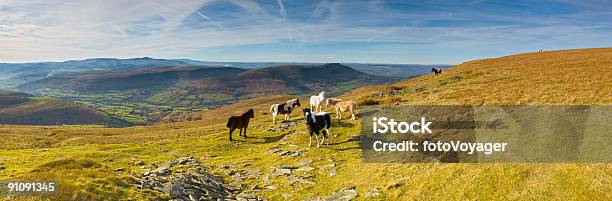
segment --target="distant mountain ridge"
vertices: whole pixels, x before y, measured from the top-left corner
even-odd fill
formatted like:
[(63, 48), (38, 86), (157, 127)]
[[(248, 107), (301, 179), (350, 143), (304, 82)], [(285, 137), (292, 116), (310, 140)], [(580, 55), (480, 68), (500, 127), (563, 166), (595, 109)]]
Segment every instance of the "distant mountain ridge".
[(370, 75), (338, 63), (318, 65), (290, 65), (253, 69), (245, 69), (229, 67), (216, 67), (194, 66), (144, 68), (77, 72), (62, 72), (22, 84), (16, 88), (22, 91), (54, 97), (62, 99), (86, 103), (116, 116), (121, 117), (135, 123), (145, 123), (150, 122), (177, 111), (199, 111), (232, 103), (243, 99), (272, 94), (286, 94), (298, 96), (310, 95), (324, 91), (331, 96), (344, 93), (360, 86), (382, 84), (398, 81), (402, 78)]
[(16, 88), (23, 91), (37, 92), (38, 89), (45, 88), (49, 88), (73, 91), (82, 92), (95, 92), (113, 90), (124, 90), (140, 88), (148, 88), (156, 86), (162, 86), (181, 81), (203, 79), (201, 78), (229, 75), (246, 71), (245, 69), (226, 67), (210, 67), (188, 66), (182, 66), (178, 67), (164, 67), (140, 69), (135, 69), (115, 71), (96, 71), (78, 72), (60, 73), (38, 80), (20, 85)]
[(13, 88), (25, 83), (45, 78), (58, 73), (67, 72), (80, 72), (104, 70), (119, 70), (171, 66), (190, 66), (191, 64), (185, 61), (160, 59), (156, 59), (148, 57), (144, 57), (140, 58), (125, 59), (105, 58), (99, 58), (80, 60), (70, 60), (62, 62), (48, 62), (26, 63), (0, 63), (0, 88)]
[(199, 111), (232, 103), (247, 98), (280, 93), (302, 96), (325, 91), (331, 97), (365, 85), (385, 84), (428, 73), (432, 67), (444, 68), (449, 66), (398, 64), (346, 64), (332, 63), (328, 64), (285, 62), (213, 62), (184, 59), (159, 59), (147, 57), (128, 59), (98, 58), (57, 62), (21, 63), (0, 63), (0, 89), (16, 90), (38, 95), (42, 95), (87, 104), (116, 117), (127, 120), (135, 124), (143, 124), (152, 122), (170, 113), (189, 111)]
[(175, 66), (184, 66), (193, 65), (186, 60), (177, 60), (157, 59), (149, 57), (144, 57), (140, 58), (121, 59), (113, 58), (96, 58), (80, 60), (70, 60), (62, 62), (46, 62), (24, 63), (0, 63), (0, 67), (4, 67), (0, 71), (11, 73), (15, 73), (33, 71), (77, 71), (100, 70), (127, 69), (141, 67), (152, 67)]
[(391, 80), (400, 80), (396, 78), (392, 78), (376, 76), (357, 71), (347, 66), (337, 63), (319, 65), (294, 65), (278, 66), (251, 70), (230, 76), (220, 77), (212, 77), (199, 80), (195, 82), (195, 86), (199, 89), (205, 90), (222, 91), (242, 96), (254, 93), (276, 93), (299, 94), (310, 93), (326, 90), (332, 94), (338, 94), (348, 91), (341, 89), (336, 89), (340, 83), (359, 85), (366, 85), (387, 83)]
[[(273, 66), (299, 65), (303, 66), (308, 65), (323, 65), (323, 63), (283, 62), (224, 62), (202, 61), (187, 59), (160, 59), (148, 57), (142, 57), (140, 58), (119, 59), (117, 58), (96, 58), (80, 60), (70, 60), (62, 62), (42, 62), (20, 63), (0, 63), (0, 88), (12, 89), (22, 84), (41, 79), (60, 73), (67, 72), (84, 72), (89, 71), (143, 69), (160, 67), (179, 66), (198, 66), (221, 67), (232, 67), (248, 69), (252, 69), (263, 68)], [(359, 71), (374, 75), (399, 77), (406, 78), (427, 73), (432, 67), (441, 68), (447, 68), (451, 65), (431, 65), (409, 64), (374, 64), (352, 63), (345, 63), (343, 64)]]
[(155, 88), (164, 92), (168, 92), (165, 88), (180, 84), (189, 88), (190, 93), (222, 93), (226, 95), (238, 97), (256, 93), (277, 93), (300, 94), (329, 89), (332, 93), (348, 91), (345, 89), (334, 89), (335, 85), (341, 83), (345, 84), (348, 89), (353, 85), (366, 85), (387, 83), (400, 80), (400, 78), (396, 78), (377, 76), (367, 74), (338, 63), (318, 65), (290, 65), (253, 69), (246, 69), (227, 67), (184, 66), (176, 67), (161, 67), (153, 68), (104, 71), (68, 72), (55, 74), (42, 79), (26, 83), (18, 86), (18, 90), (34, 93), (44, 93), (40, 90), (52, 89), (85, 93), (94, 93), (108, 91), (115, 91), (135, 89), (150, 89)]

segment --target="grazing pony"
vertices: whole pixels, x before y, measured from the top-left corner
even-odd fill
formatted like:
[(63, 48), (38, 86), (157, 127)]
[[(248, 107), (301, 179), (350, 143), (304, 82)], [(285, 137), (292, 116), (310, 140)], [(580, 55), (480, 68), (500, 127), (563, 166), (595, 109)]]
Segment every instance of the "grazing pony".
[(326, 107), (335, 107), (335, 106), (337, 103), (342, 101), (341, 99), (335, 98), (327, 98), (326, 101)]
[[(317, 143), (317, 147), (318, 147), (325, 142), (325, 136), (327, 135), (329, 139), (326, 145), (329, 145), (329, 141), (331, 141), (331, 130), (330, 132), (332, 120), (328, 113), (321, 113), (313, 114), (309, 108), (304, 108), (303, 110), (304, 114), (304, 118), (306, 122), (310, 136), (309, 141), (309, 148), (311, 145), (313, 133), (315, 135)], [(322, 135), (323, 139), (319, 144), (318, 136), (322, 131)]]
[(324, 91), (323, 93), (322, 91), (319, 95), (315, 96), (311, 96), (310, 99), (310, 110), (313, 111), (312, 108), (314, 105), (316, 111), (319, 112), (321, 111), (321, 104), (325, 99)]
[(355, 115), (354, 111), (357, 109), (356, 102), (352, 101), (340, 101), (342, 102), (338, 102), (335, 106), (336, 116), (336, 118), (341, 119), (342, 117), (342, 116), (341, 112), (350, 112), (352, 116), (351, 115), (351, 120), (355, 120)]
[(244, 136), (246, 139), (246, 131), (249, 123), (249, 119), (254, 118), (254, 111), (253, 109), (249, 109), (248, 111), (239, 116), (230, 116), (226, 125), (230, 130), (229, 133), (229, 140), (232, 141), (232, 134), (234, 130), (239, 129), (240, 129), (240, 131), (239, 135), (243, 136), (242, 135), (243, 130), (244, 128)]
[(272, 113), (273, 123), (275, 123), (276, 116), (279, 114), (284, 114), (285, 116), (285, 120), (290, 120), (290, 115), (292, 111), (295, 107), (301, 106), (301, 105), (298, 98), (296, 98), (288, 101), (284, 103), (271, 105), (270, 112)]
[(442, 69), (431, 68), (433, 69), (430, 71), (434, 73), (434, 76), (436, 76), (442, 73)]

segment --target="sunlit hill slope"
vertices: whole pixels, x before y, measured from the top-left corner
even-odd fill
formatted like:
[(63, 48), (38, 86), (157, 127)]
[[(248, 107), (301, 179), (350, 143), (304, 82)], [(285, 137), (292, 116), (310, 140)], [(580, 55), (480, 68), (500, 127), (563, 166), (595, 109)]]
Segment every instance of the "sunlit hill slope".
[(531, 53), (515, 55), (492, 59), (484, 59), (467, 62), (453, 67), (444, 72), (439, 76), (427, 75), (397, 83), (387, 87), (369, 87), (356, 90), (346, 96), (359, 97), (367, 96), (379, 100), (395, 98), (392, 102), (399, 101), (406, 104), (545, 104), (611, 104), (612, 98), (612, 48), (599, 48), (597, 49), (582, 49)]
[(89, 106), (77, 103), (69, 102), (51, 98), (41, 97), (37, 97), (24, 93), (0, 90), (0, 124), (38, 125), (51, 125), (74, 124), (92, 124), (116, 127), (121, 127), (130, 125), (129, 123), (122, 120), (111, 117), (107, 114)]

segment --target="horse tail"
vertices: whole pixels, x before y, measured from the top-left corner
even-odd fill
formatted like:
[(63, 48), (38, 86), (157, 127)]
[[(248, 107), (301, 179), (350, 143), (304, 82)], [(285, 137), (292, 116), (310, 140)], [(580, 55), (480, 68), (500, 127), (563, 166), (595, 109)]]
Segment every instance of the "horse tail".
[(270, 111), (272, 114), (274, 111), (274, 109), (277, 104), (273, 104), (272, 106), (271, 104)]
[(331, 119), (331, 115), (327, 114), (325, 116), (325, 121), (327, 122), (325, 126), (327, 129), (331, 129), (331, 125), (332, 121)]

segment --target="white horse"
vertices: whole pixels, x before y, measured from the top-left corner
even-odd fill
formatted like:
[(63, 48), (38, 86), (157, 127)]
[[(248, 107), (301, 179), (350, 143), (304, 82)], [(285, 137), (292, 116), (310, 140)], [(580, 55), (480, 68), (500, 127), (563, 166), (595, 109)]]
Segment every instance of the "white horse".
[(315, 106), (316, 111), (319, 112), (321, 111), (321, 107), (323, 102), (325, 99), (324, 91), (323, 93), (322, 91), (319, 95), (315, 96), (311, 96), (310, 99), (310, 107), (311, 111), (315, 111), (311, 109), (313, 108), (311, 107)]

